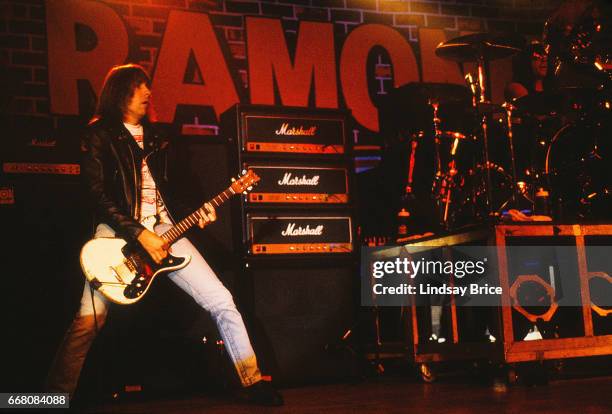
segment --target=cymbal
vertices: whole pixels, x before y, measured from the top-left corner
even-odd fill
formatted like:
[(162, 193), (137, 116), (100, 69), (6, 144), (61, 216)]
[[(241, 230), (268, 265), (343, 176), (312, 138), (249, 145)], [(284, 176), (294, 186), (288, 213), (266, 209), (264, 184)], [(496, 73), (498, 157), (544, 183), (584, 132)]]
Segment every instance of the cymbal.
[(599, 93), (595, 89), (584, 87), (562, 87), (551, 91), (538, 93), (533, 93), (513, 100), (512, 104), (517, 108), (518, 112), (534, 115), (553, 115), (561, 114), (592, 106)]
[(440, 121), (440, 129), (444, 131), (456, 131), (467, 135), (473, 128), (474, 119), (472, 115), (471, 94), (467, 87), (458, 84), (412, 82), (393, 89), (382, 99), (379, 110), (381, 125), (393, 125), (406, 136), (418, 135), (422, 133), (428, 136), (433, 134), (434, 109), (433, 104), (438, 103), (438, 117)]
[(446, 103), (461, 103), (465, 102), (469, 103), (471, 99), (471, 95), (468, 88), (462, 85), (457, 84), (443, 83), (415, 82), (411, 82), (398, 88), (407, 96), (411, 96), (422, 103), (427, 103), (428, 100), (443, 104)]
[(460, 62), (475, 62), (481, 57), (489, 61), (498, 59), (510, 56), (522, 50), (526, 41), (521, 35), (514, 33), (509, 33), (495, 34), (482, 32), (458, 37), (441, 43), (437, 46), (435, 52), (438, 57), (448, 60)]

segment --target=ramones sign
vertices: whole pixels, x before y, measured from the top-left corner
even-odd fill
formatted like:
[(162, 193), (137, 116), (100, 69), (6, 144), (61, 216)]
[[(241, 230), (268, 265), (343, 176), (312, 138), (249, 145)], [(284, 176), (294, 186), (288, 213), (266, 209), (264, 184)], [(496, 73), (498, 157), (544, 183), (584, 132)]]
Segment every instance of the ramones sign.
[[(397, 29), (379, 24), (363, 24), (350, 31), (337, 52), (333, 23), (300, 21), (293, 58), (289, 51), (280, 19), (245, 16), (246, 57), (249, 82), (248, 95), (237, 86), (235, 68), (230, 67), (231, 59), (223, 40), (218, 39), (209, 14), (172, 10), (169, 14), (153, 70), (153, 89), (158, 120), (172, 123), (178, 104), (212, 106), (217, 116), (241, 100), (245, 103), (307, 107), (309, 102), (318, 108), (347, 108), (360, 125), (373, 131), (378, 131), (378, 114), (369, 91), (372, 73), (368, 68), (368, 57), (375, 47), (384, 49), (392, 66), (394, 87), (415, 81), (463, 83), (462, 69), (455, 63), (441, 60), (434, 55), (435, 46), (448, 38), (443, 30), (419, 28), (419, 63), (409, 41)], [(127, 62), (130, 49), (130, 35), (126, 24), (112, 7), (97, 1), (69, 0), (46, 0), (46, 11), (51, 112), (55, 114), (77, 115), (79, 111), (77, 82), (87, 80), (97, 94), (109, 67)], [(508, 64), (495, 61), (491, 72), (495, 76), (492, 80), (493, 99), (509, 77)], [(184, 82), (187, 65), (195, 60), (204, 81), (197, 84)], [(75, 27), (88, 27), (95, 36), (94, 43), (78, 47)]]

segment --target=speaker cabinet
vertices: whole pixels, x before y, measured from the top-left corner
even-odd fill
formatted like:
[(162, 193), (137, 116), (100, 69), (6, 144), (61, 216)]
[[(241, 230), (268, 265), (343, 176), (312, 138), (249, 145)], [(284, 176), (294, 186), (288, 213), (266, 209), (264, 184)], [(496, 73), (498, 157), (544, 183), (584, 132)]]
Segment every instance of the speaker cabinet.
[(345, 352), (337, 350), (343, 336), (353, 326), (357, 305), (355, 299), (355, 271), (353, 263), (336, 259), (334, 262), (317, 260), (280, 261), (276, 258), (250, 262), (246, 281), (251, 285), (250, 296), (245, 304), (249, 310), (249, 323), (253, 341), (263, 373), (272, 376), (274, 383), (289, 384), (329, 381), (345, 378), (353, 374), (351, 357)]
[[(176, 143), (178, 160), (181, 164), (181, 174), (184, 178), (181, 183), (177, 183), (180, 193), (189, 195), (191, 206), (194, 210), (216, 195), (230, 184), (231, 177), (237, 175), (237, 164), (234, 160), (234, 155), (225, 142), (218, 137), (181, 137)], [(241, 225), (240, 200), (237, 196), (228, 202), (223, 204), (216, 209), (217, 220), (209, 225), (205, 230), (195, 229), (188, 233), (188, 237), (194, 244), (220, 277), (228, 270), (234, 270), (240, 261), (239, 249), (235, 247), (240, 244)]]

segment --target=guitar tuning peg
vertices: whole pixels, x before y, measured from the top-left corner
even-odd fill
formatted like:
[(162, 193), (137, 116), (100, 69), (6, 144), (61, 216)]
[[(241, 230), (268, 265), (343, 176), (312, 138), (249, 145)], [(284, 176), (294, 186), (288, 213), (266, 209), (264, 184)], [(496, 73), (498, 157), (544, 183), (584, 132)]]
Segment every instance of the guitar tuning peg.
[(247, 195), (247, 191), (244, 191), (243, 194), (246, 195)]
[(247, 171), (244, 169), (242, 170), (242, 174), (246, 174)]
[(248, 189), (246, 190), (251, 191), (253, 187), (251, 186), (250, 186), (246, 188)]
[(235, 182), (236, 180), (236, 178), (232, 177), (231, 180), (231, 182)]

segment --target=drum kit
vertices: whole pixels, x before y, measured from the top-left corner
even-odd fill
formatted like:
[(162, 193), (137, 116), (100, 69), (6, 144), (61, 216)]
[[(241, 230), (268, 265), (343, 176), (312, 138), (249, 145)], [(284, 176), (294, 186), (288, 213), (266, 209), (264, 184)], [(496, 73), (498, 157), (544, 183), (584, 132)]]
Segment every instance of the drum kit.
[[(464, 76), (468, 87), (448, 84), (416, 83), (411, 87), (425, 98), (424, 103), (429, 106), (429, 119), (417, 115), (410, 133), (411, 152), (405, 198), (419, 199), (420, 195), (412, 194), (414, 177), (421, 174), (415, 155), (426, 141), (433, 141), (433, 168), (431, 193), (438, 209), (440, 227), (449, 230), (482, 221), (501, 219), (509, 210), (551, 216), (554, 220), (575, 222), (612, 219), (612, 202), (609, 170), (611, 133), (611, 73), (593, 56), (602, 56), (589, 48), (565, 47), (574, 53), (574, 57), (551, 56), (551, 64), (565, 70), (554, 73), (558, 86), (540, 93), (532, 93), (499, 105), (490, 102), (489, 81), (489, 62), (523, 52), (527, 44), (522, 36), (515, 34), (476, 33), (451, 39), (438, 45), (435, 52), (438, 57), (460, 63), (475, 62), (476, 73)], [(573, 82), (565, 69), (570, 66), (582, 74), (588, 73), (589, 82)], [(581, 25), (580, 32), (566, 38), (567, 42), (596, 37)], [(536, 203), (537, 197), (543, 197), (544, 203)], [(591, 26), (592, 30), (602, 30), (600, 26)]]

